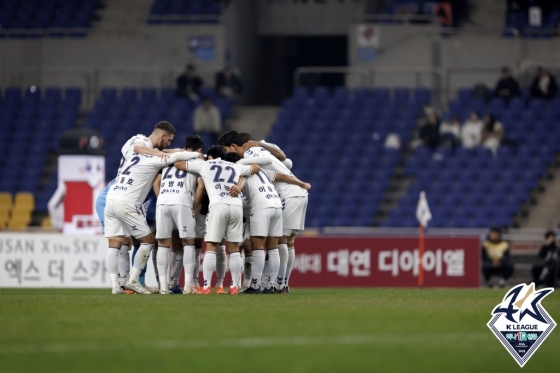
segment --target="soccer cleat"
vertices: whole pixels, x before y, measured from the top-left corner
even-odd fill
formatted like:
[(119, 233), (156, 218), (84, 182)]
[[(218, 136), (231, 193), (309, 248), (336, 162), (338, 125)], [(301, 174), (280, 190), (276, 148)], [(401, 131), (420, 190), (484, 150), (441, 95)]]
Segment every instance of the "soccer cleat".
[(169, 295), (170, 293), (171, 292), (162, 289), (162, 290), (159, 291), (159, 294), (164, 295)]
[(112, 294), (126, 294), (124, 290), (119, 286), (120, 287), (116, 287), (112, 288)]
[(184, 291), (183, 289), (183, 294), (198, 294), (198, 292), (193, 288), (185, 287)]
[(205, 288), (202, 288), (198, 293), (198, 294), (203, 295), (210, 295), (211, 293), (211, 288), (209, 287)]
[(277, 289), (277, 293), (282, 294), (289, 294), (289, 288), (287, 287), (283, 287), (279, 292)]
[(262, 292), (262, 294), (275, 294), (275, 289), (273, 285), (272, 287), (264, 289)]
[[(130, 283), (132, 282), (128, 282), (125, 284), (125, 288), (133, 291), (140, 294), (152, 294), (151, 292), (146, 289), (138, 282)], [(159, 289), (158, 292), (159, 294)]]
[(238, 288), (235, 286), (233, 286), (229, 288), (228, 294), (234, 295), (238, 295), (239, 293)]
[(125, 289), (127, 290), (124, 290), (126, 294), (133, 295), (131, 294), (136, 294), (136, 292), (129, 290)]
[(159, 294), (160, 292), (159, 287), (158, 289), (152, 288), (148, 286), (145, 285), (143, 286), (145, 290), (146, 290), (151, 294)]
[(194, 286), (193, 289), (196, 293), (197, 294), (199, 294), (202, 289), (200, 286)]
[(181, 287), (177, 285), (177, 286), (172, 287), (169, 289), (169, 293), (172, 294), (183, 294), (183, 289), (179, 288)]
[(241, 294), (262, 294), (262, 292), (261, 290), (257, 288), (257, 289), (250, 287), (249, 287), (238, 293)]
[(223, 287), (216, 287), (215, 290), (215, 294), (225, 294), (225, 292)]

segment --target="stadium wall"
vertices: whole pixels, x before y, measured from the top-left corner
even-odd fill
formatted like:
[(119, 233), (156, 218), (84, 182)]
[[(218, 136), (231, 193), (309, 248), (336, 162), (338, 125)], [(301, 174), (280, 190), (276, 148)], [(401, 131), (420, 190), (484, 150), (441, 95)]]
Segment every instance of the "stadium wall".
[[(426, 68), (433, 67), (441, 68), (444, 73), (450, 70), (463, 70), (451, 72), (450, 89), (453, 91), (460, 87), (471, 86), (476, 83), (483, 83), (493, 87), (499, 76), (499, 69), (503, 66), (518, 68), (530, 61), (560, 68), (560, 38), (540, 39), (514, 38), (503, 38), (499, 30), (458, 30), (458, 34), (444, 37), (440, 28), (406, 25), (374, 25), (379, 34), (379, 48), (365, 48), (357, 43), (360, 24), (352, 24), (349, 33), (349, 65), (365, 68), (414, 66)], [(413, 72), (399, 74), (391, 73), (376, 73), (373, 78), (374, 85), (394, 87), (399, 86), (414, 87), (417, 83)], [(433, 81), (431, 73), (422, 73), (420, 84), (432, 87)], [(356, 78), (348, 78), (348, 86), (358, 86)], [(446, 77), (443, 73), (441, 84), (445, 83)], [(374, 53), (363, 53), (369, 50)]]
[[(201, 70), (214, 72), (223, 67), (225, 60), (225, 27), (221, 25), (172, 26), (167, 25), (126, 29), (92, 29), (86, 38), (76, 38), (4, 39), (0, 41), (0, 86), (37, 84), (42, 86), (51, 85), (59, 86), (76, 85), (85, 87), (86, 74), (90, 74), (90, 81), (94, 74), (98, 74), (100, 86), (108, 85), (117, 87), (149, 85), (159, 87), (163, 84), (174, 85), (175, 75), (182, 71), (187, 62), (195, 63)], [(189, 47), (189, 40), (200, 41), (204, 37), (213, 45), (214, 55), (202, 54), (197, 48)], [(24, 67), (39, 67), (45, 70), (35, 71)], [(118, 71), (116, 67), (126, 67), (127, 71)], [(94, 70), (102, 67), (101, 72)]]

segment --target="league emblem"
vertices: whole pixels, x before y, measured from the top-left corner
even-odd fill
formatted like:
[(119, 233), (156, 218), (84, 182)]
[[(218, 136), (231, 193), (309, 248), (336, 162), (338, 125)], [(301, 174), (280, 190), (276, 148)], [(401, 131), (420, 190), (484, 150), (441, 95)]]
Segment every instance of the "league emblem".
[(541, 305), (541, 301), (555, 289), (545, 288), (535, 292), (534, 282), (529, 285), (521, 284), (511, 289), (504, 297), (501, 303), (494, 308), (491, 320), (486, 324), (522, 368), (556, 326), (555, 322)]

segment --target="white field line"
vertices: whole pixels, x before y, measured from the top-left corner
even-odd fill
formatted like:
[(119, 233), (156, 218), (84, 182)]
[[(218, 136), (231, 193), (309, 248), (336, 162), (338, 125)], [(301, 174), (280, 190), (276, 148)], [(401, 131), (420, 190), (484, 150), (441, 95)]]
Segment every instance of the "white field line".
[(494, 337), (489, 333), (445, 333), (441, 334), (407, 334), (353, 335), (345, 335), (334, 337), (306, 336), (269, 338), (256, 338), (220, 339), (214, 340), (163, 340), (122, 342), (117, 344), (113, 342), (108, 343), (92, 342), (63, 343), (27, 344), (10, 344), (0, 345), (0, 354), (64, 353), (110, 351), (137, 349), (173, 350), (200, 348), (201, 349), (221, 347), (244, 348), (299, 346), (344, 345), (377, 344), (409, 344), (432, 343), (467, 342), (490, 340)]

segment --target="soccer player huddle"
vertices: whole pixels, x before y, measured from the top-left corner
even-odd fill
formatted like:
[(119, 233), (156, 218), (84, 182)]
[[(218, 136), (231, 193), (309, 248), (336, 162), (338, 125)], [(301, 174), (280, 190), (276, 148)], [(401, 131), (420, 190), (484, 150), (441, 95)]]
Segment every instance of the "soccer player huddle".
[[(298, 232), (304, 229), (310, 185), (299, 180), (290, 171), (292, 163), (277, 145), (252, 140), (249, 134), (230, 131), (220, 137), (217, 144), (206, 149), (203, 139), (196, 135), (187, 136), (183, 149), (167, 149), (177, 132), (169, 122), (158, 122), (150, 136), (137, 135), (128, 140), (121, 149), (122, 159), (115, 179), (110, 182), (97, 200), (96, 208), (105, 235), (108, 239), (107, 266), (113, 294), (137, 293), (142, 294), (160, 293), (211, 294), (213, 273), (217, 273), (216, 294), (225, 294), (223, 283), (227, 267), (226, 248), (229, 253), (229, 267), (232, 281), (227, 294), (289, 294), (289, 279), (295, 258), (294, 242)], [(158, 283), (158, 290), (146, 286), (144, 278), (150, 254)], [(199, 283), (199, 257), (204, 241), (206, 247), (202, 265), (203, 285)], [(184, 269), (184, 288), (179, 288), (179, 277)], [(129, 250), (134, 247), (131, 268)]]

